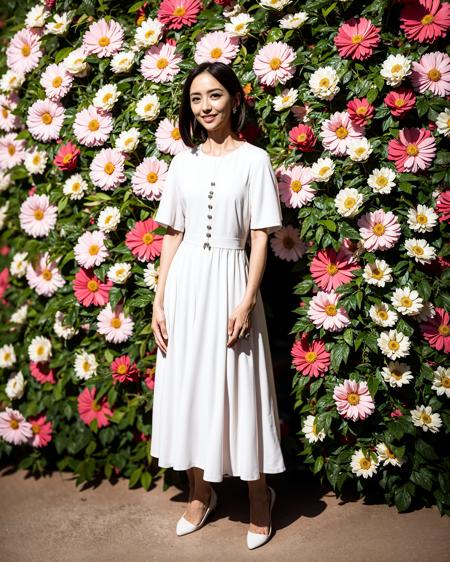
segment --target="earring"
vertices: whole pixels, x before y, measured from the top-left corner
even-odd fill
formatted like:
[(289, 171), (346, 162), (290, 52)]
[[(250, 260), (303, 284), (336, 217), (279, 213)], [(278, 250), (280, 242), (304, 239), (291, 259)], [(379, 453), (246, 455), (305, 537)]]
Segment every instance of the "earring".
[(237, 109), (237, 106), (234, 106), (232, 110), (233, 113), (236, 113)]

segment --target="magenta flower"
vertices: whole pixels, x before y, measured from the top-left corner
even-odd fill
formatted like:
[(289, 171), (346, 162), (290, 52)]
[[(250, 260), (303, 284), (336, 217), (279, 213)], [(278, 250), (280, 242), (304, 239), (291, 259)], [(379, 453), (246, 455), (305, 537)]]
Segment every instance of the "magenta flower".
[(328, 371), (330, 364), (330, 353), (326, 351), (324, 341), (319, 339), (313, 340), (309, 345), (307, 334), (303, 334), (299, 340), (295, 341), (291, 349), (292, 361), (297, 370), (305, 376), (314, 377), (322, 376)]
[(114, 190), (119, 184), (124, 182), (126, 179), (124, 172), (124, 167), (125, 157), (121, 152), (115, 149), (108, 148), (104, 148), (93, 159), (90, 166), (90, 176), (92, 183), (105, 191)]
[(416, 100), (415, 96), (412, 90), (407, 88), (401, 87), (388, 93), (384, 99), (384, 103), (390, 108), (391, 114), (395, 117), (402, 117), (411, 110), (415, 106)]
[(423, 54), (419, 62), (413, 62), (411, 76), (410, 76), (413, 87), (421, 94), (428, 90), (434, 94), (443, 97), (450, 95), (450, 57), (445, 53), (437, 52)]
[(440, 38), (444, 38), (450, 25), (450, 5), (446, 2), (441, 3), (439, 0), (416, 0), (405, 5), (402, 10), (400, 16), (401, 23), (400, 26), (408, 39), (423, 42), (431, 43)]
[(308, 316), (314, 325), (318, 328), (323, 328), (332, 332), (338, 332), (345, 328), (350, 322), (350, 320), (346, 311), (343, 307), (338, 307), (338, 303), (340, 299), (339, 295), (333, 291), (328, 292), (320, 291), (311, 299), (308, 311)]
[(113, 127), (113, 121), (110, 113), (96, 108), (92, 105), (77, 114), (73, 126), (73, 130), (78, 141), (82, 144), (89, 147), (102, 146), (108, 139)]
[(43, 362), (43, 361), (38, 362), (30, 361), (29, 365), (30, 373), (39, 383), (43, 384), (48, 383), (55, 384), (56, 382), (53, 369), (49, 365), (48, 361)]
[(33, 436), (30, 442), (30, 445), (38, 448), (46, 446), (52, 439), (52, 422), (47, 420), (46, 415), (38, 415), (34, 416), (30, 416), (28, 420), (31, 425), (32, 432)]
[(65, 116), (64, 107), (59, 103), (47, 99), (45, 100), (38, 100), (31, 105), (29, 109), (26, 123), (31, 136), (35, 139), (43, 142), (47, 142), (58, 139), (59, 135)]
[(296, 68), (294, 63), (295, 57), (295, 51), (286, 43), (280, 41), (276, 41), (267, 44), (262, 47), (255, 56), (253, 66), (253, 70), (260, 83), (269, 86), (274, 86), (279, 83), (284, 84), (294, 76)]
[(160, 226), (157, 222), (150, 218), (144, 221), (137, 222), (132, 230), (127, 233), (125, 243), (132, 253), (140, 261), (153, 261), (160, 255), (162, 247), (163, 236), (153, 233), (154, 230)]
[(181, 55), (175, 53), (177, 46), (161, 42), (157, 45), (154, 45), (147, 50), (141, 62), (140, 71), (146, 79), (156, 83), (162, 83), (171, 82), (176, 74), (181, 70), (178, 64), (182, 59)]
[(375, 27), (372, 22), (363, 17), (360, 18), (352, 18), (341, 25), (335, 38), (334, 42), (338, 50), (340, 56), (346, 58), (350, 58), (354, 60), (364, 60), (371, 56), (375, 47), (380, 43), (380, 28)]
[(50, 204), (48, 195), (40, 195), (34, 194), (27, 198), (21, 205), (19, 217), (21, 228), (28, 234), (35, 238), (47, 236), (50, 231), (54, 229), (57, 219), (57, 210), (56, 206)]
[(110, 425), (109, 417), (113, 415), (112, 411), (107, 400), (106, 396), (104, 396), (98, 401), (95, 400), (96, 388), (91, 388), (87, 387), (78, 395), (78, 412), (82, 421), (88, 426), (95, 418), (97, 421), (97, 427), (99, 428)]
[(0, 436), (7, 442), (16, 445), (26, 443), (33, 437), (31, 425), (23, 416), (20, 411), (7, 407), (4, 411), (0, 412)]
[(123, 46), (124, 33), (123, 29), (119, 23), (113, 20), (107, 21), (103, 18), (96, 22), (93, 22), (83, 36), (83, 44), (86, 54), (92, 54), (96, 55), (100, 58), (109, 57), (119, 52)]
[(362, 98), (360, 99), (356, 98), (347, 102), (347, 110), (351, 120), (355, 125), (360, 126), (364, 126), (368, 120), (372, 118), (374, 114), (374, 106), (368, 103), (367, 98)]
[(399, 131), (399, 139), (391, 139), (388, 144), (388, 159), (395, 162), (396, 169), (400, 172), (411, 172), (415, 173), (419, 170), (427, 169), (431, 165), (436, 153), (436, 142), (429, 130), (425, 129), (410, 128), (406, 128)]
[(384, 251), (392, 248), (396, 243), (400, 237), (401, 231), (397, 218), (391, 211), (385, 212), (381, 209), (376, 211), (367, 213), (359, 218), (358, 222), (359, 230), (363, 243), (364, 248), (372, 252), (378, 250)]
[(321, 128), (322, 138), (322, 143), (325, 149), (329, 150), (334, 156), (343, 156), (347, 154), (349, 142), (353, 140), (362, 138), (364, 134), (364, 127), (358, 125), (352, 122), (348, 113), (344, 112), (336, 112), (328, 119), (323, 121)]
[(158, 11), (158, 20), (165, 25), (166, 29), (180, 29), (184, 26), (191, 26), (197, 22), (198, 13), (202, 10), (203, 6), (200, 0), (163, 0), (160, 5)]
[(374, 412), (375, 408), (374, 402), (368, 390), (367, 382), (359, 382), (347, 379), (341, 384), (335, 387), (333, 394), (337, 409), (340, 415), (347, 419), (355, 421), (365, 419)]
[(422, 335), (431, 347), (446, 354), (450, 352), (450, 331), (449, 320), (450, 316), (446, 310), (437, 306), (435, 309), (436, 315), (424, 323), (420, 324), (420, 328)]
[(133, 382), (139, 380), (139, 371), (135, 362), (131, 363), (130, 357), (128, 355), (124, 355), (117, 358), (111, 363), (110, 367), (112, 372), (113, 384), (117, 382), (123, 383), (126, 382)]
[(40, 47), (40, 40), (39, 35), (30, 29), (21, 29), (13, 36), (6, 51), (7, 61), (7, 66), (19, 75), (24, 75), (38, 67), (39, 61), (43, 54)]
[(337, 253), (333, 248), (327, 248), (318, 252), (311, 262), (310, 267), (311, 274), (315, 282), (322, 290), (327, 291), (333, 290), (343, 284), (350, 282), (354, 278), (352, 271), (360, 268), (353, 260), (348, 258), (348, 252), (345, 250), (341, 250)]
[(108, 280), (105, 284), (93, 273), (84, 269), (80, 269), (75, 276), (73, 283), (74, 294), (77, 299), (83, 306), (87, 307), (92, 304), (96, 306), (103, 306), (108, 303), (109, 297), (109, 293), (113, 285), (112, 281)]

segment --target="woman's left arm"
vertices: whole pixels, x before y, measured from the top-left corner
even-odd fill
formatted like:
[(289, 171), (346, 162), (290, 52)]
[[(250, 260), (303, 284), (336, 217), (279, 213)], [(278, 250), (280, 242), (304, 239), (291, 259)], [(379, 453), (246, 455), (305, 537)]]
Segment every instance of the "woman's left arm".
[(242, 302), (237, 306), (230, 316), (228, 323), (228, 337), (227, 347), (231, 347), (237, 340), (240, 334), (245, 335), (250, 329), (250, 318), (251, 312), (256, 304), (257, 294), (261, 284), (265, 269), (267, 256), (268, 238), (268, 234), (267, 229), (250, 229), (251, 237), (251, 249), (249, 263), (249, 271), (246, 289)]

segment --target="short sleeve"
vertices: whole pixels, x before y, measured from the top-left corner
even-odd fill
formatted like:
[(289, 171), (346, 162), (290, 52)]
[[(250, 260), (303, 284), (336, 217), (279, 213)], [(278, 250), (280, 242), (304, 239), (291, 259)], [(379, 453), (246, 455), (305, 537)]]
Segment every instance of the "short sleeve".
[(260, 229), (267, 228), (270, 234), (282, 228), (282, 214), (278, 189), (278, 183), (268, 154), (266, 153), (264, 157), (260, 162), (256, 163), (250, 174), (250, 212), (251, 216), (250, 223), (250, 229)]
[(174, 157), (169, 166), (167, 173), (164, 187), (156, 214), (154, 220), (165, 227), (170, 226), (178, 231), (184, 232), (185, 226), (185, 219), (178, 183), (178, 179), (176, 158)]

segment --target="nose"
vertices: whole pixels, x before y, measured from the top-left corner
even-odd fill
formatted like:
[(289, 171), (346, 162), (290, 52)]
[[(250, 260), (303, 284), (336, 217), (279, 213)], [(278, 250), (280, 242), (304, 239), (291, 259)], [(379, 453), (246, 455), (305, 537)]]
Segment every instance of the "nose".
[(201, 108), (202, 113), (209, 113), (211, 109), (210, 99), (207, 97), (202, 101)]

